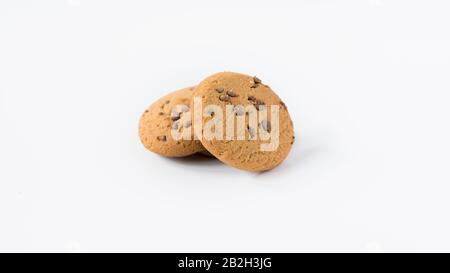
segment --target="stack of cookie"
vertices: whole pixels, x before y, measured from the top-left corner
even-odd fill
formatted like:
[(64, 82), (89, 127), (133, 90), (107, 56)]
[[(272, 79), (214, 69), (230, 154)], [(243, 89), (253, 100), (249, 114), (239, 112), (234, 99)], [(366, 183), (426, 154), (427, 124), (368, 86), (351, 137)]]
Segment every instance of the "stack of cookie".
[(269, 86), (256, 77), (230, 72), (221, 72), (208, 77), (196, 86), (185, 88), (171, 93), (154, 102), (144, 113), (141, 118), (139, 128), (139, 133), (141, 141), (148, 150), (167, 157), (182, 157), (199, 153), (213, 156), (223, 162), (238, 169), (257, 172), (270, 170), (279, 165), (287, 156), (295, 140), (292, 121), (286, 106)]

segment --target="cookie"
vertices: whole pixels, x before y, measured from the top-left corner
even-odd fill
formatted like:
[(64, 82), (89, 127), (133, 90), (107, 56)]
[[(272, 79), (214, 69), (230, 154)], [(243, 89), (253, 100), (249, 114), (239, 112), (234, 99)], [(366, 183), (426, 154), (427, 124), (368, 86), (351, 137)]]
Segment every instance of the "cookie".
[[(189, 87), (171, 93), (161, 98), (152, 104), (141, 116), (139, 127), (139, 134), (142, 144), (149, 150), (158, 154), (169, 157), (182, 157), (191, 155), (200, 152), (205, 153), (206, 151), (198, 140), (194, 140), (189, 105), (194, 92), (195, 87)], [(185, 137), (180, 139), (180, 135)]]
[(266, 171), (274, 168), (280, 164), (288, 155), (294, 142), (294, 135), (293, 124), (286, 106), (272, 89), (263, 83), (259, 78), (231, 72), (221, 72), (208, 77), (197, 86), (194, 93), (194, 98), (191, 102), (195, 136), (200, 140), (202, 144), (210, 153), (223, 162), (239, 169), (250, 171)]

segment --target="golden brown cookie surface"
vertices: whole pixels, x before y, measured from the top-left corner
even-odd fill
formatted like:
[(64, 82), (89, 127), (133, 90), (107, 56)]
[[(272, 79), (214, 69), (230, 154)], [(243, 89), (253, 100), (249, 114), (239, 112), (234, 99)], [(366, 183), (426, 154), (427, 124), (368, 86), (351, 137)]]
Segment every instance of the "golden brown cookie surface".
[[(264, 171), (272, 169), (280, 164), (288, 155), (294, 142), (294, 134), (292, 121), (285, 105), (270, 87), (262, 83), (260, 79), (242, 74), (230, 72), (224, 72), (211, 75), (197, 86), (194, 96), (201, 99), (202, 113), (196, 116), (193, 111), (195, 133), (203, 145), (212, 155), (227, 164), (240, 169), (251, 171)], [(222, 128), (222, 133), (217, 133), (216, 128)], [(216, 113), (215, 109), (221, 109), (222, 114)], [(190, 108), (196, 107), (193, 99)], [(219, 135), (223, 135), (222, 139), (217, 139)], [(196, 122), (201, 124), (200, 130)], [(218, 120), (223, 119), (222, 125)], [(215, 105), (220, 108), (209, 107)], [(240, 119), (240, 125), (237, 124)]]
[[(140, 120), (139, 129), (139, 134), (141, 141), (146, 148), (151, 151), (164, 156), (173, 157), (181, 157), (191, 155), (200, 152), (205, 151), (199, 140), (194, 140), (193, 133), (189, 120), (182, 118), (188, 114), (190, 119), (189, 107), (194, 91), (194, 87), (189, 87), (171, 93), (161, 98), (151, 105), (143, 114)], [(190, 131), (191, 139), (173, 139), (171, 131), (174, 130), (179, 132), (185, 129)]]

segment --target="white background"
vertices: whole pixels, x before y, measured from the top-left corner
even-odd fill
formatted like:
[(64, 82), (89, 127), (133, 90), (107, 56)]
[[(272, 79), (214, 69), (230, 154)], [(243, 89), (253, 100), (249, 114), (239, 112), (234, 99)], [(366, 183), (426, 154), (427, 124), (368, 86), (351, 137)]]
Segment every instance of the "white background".
[[(450, 245), (450, 140), (450, 3), (446, 1), (260, 1), (133, 1), (89, 0), (29, 1), (1, 0), (0, 5), (0, 251), (406, 251), (450, 251)], [(210, 74), (225, 70), (256, 75), (273, 88), (288, 105), (295, 126), (297, 141), (287, 160), (278, 168), (262, 174), (239, 171), (216, 161), (198, 157), (187, 159), (166, 159), (146, 151), (140, 143), (137, 133), (138, 118), (148, 105), (168, 92), (197, 83)]]

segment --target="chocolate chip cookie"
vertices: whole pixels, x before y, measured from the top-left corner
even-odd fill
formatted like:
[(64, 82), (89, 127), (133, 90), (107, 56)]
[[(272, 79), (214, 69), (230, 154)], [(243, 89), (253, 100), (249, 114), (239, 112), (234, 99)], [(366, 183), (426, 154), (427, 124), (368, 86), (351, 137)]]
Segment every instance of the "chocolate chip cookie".
[(209, 152), (224, 163), (243, 170), (254, 171), (264, 171), (272, 169), (280, 164), (288, 155), (294, 142), (294, 131), (292, 122), (286, 106), (272, 89), (263, 83), (259, 78), (242, 74), (230, 72), (221, 72), (213, 75), (205, 79), (196, 87), (191, 105), (194, 124), (194, 131), (195, 135)]
[(158, 154), (169, 157), (182, 157), (194, 154), (199, 152), (206, 153), (206, 152), (199, 140), (194, 140), (192, 126), (190, 110), (190, 104), (194, 91), (195, 87), (189, 87), (171, 93), (161, 98), (151, 105), (141, 116), (139, 127), (139, 135), (142, 143), (147, 149)]

